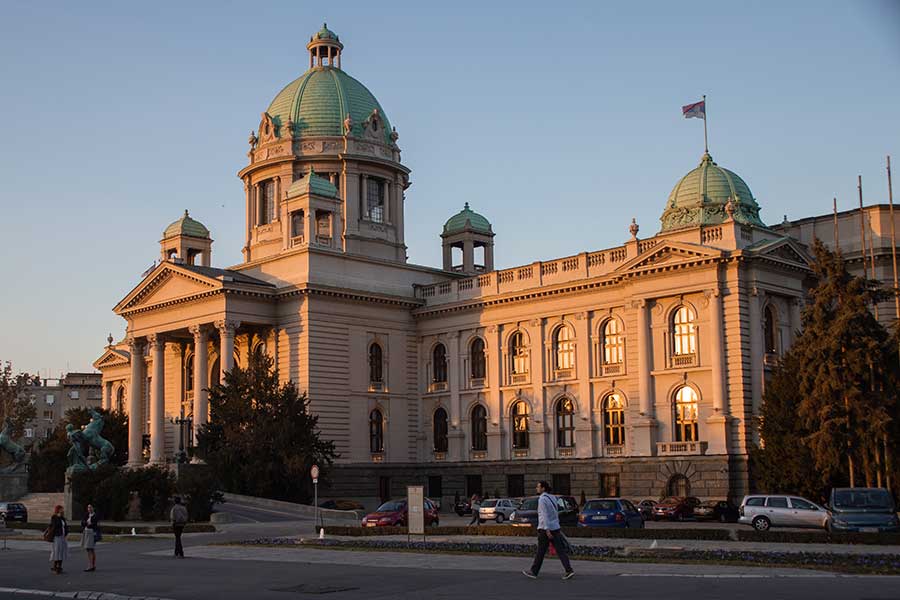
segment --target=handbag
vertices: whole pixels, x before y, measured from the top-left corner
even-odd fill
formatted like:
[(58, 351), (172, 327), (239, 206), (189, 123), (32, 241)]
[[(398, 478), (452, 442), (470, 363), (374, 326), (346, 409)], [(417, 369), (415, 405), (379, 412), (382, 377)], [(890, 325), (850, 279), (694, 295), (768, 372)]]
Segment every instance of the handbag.
[(99, 529), (100, 528), (96, 528), (94, 534), (94, 539), (95, 543), (101, 541), (102, 539), (102, 535)]
[(54, 540), (54, 535), (52, 526), (48, 526), (43, 532), (42, 537), (43, 540), (51, 544)]

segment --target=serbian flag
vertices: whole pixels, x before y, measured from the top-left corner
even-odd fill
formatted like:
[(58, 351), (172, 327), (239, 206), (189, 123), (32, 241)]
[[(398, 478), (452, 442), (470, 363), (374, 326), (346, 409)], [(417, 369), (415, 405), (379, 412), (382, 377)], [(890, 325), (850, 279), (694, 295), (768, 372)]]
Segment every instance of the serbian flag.
[(684, 118), (700, 118), (705, 120), (706, 115), (705, 112), (705, 100), (699, 102), (687, 105), (682, 107)]

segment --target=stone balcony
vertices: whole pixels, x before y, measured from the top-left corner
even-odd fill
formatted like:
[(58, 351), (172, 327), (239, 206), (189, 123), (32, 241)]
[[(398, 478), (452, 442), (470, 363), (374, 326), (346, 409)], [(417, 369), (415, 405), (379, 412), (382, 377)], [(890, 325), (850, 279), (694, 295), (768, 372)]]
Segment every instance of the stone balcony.
[(689, 442), (657, 442), (657, 456), (663, 456), (704, 455), (708, 446), (708, 442), (704, 441), (693, 441)]

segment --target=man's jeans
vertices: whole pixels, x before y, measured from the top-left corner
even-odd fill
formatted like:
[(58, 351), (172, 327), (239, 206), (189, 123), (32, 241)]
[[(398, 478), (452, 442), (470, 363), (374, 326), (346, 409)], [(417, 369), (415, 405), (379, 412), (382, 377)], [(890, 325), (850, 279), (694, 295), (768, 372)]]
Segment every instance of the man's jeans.
[(173, 524), (173, 531), (175, 538), (175, 556), (179, 556), (184, 557), (184, 553), (181, 539), (183, 531), (185, 526), (182, 524)]
[(572, 570), (569, 559), (562, 544), (562, 538), (560, 530), (551, 531), (553, 538), (549, 539), (545, 530), (538, 530), (538, 541), (537, 552), (531, 570), (534, 575), (538, 575), (540, 570), (546, 553), (549, 547), (550, 543), (552, 543), (561, 562), (566, 572), (570, 572)]

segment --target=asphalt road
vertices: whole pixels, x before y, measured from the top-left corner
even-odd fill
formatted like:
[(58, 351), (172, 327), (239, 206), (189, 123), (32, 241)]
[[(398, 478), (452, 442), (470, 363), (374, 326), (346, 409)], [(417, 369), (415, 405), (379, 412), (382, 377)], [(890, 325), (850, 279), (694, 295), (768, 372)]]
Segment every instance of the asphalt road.
[[(599, 597), (688, 599), (815, 598), (825, 600), (900, 600), (900, 577), (847, 577), (813, 571), (714, 566), (575, 561), (576, 579), (560, 581), (561, 567), (555, 560), (547, 560), (540, 579), (532, 581), (519, 573), (531, 563), (527, 558), (439, 555), (297, 549), (248, 548), (210, 545), (214, 542), (275, 535), (287, 535), (309, 528), (310, 522), (273, 521), (268, 523), (231, 525), (222, 533), (186, 535), (186, 560), (173, 559), (171, 538), (138, 538), (99, 544), (97, 573), (83, 573), (84, 553), (73, 543), (65, 575), (50, 574), (46, 543), (11, 541), (12, 550), (0, 553), (0, 587), (19, 587), (31, 590), (112, 592), (125, 596), (150, 596), (180, 600), (231, 599), (291, 599), (325, 594), (331, 599), (430, 598), (535, 598), (542, 596), (595, 599)], [(25, 598), (33, 596), (0, 594), (0, 598)]]

